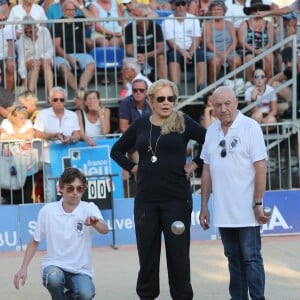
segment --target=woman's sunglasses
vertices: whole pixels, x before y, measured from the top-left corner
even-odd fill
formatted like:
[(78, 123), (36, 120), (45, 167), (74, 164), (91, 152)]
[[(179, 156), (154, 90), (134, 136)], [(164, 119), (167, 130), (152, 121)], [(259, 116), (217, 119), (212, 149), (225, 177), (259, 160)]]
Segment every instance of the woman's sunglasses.
[(172, 96), (167, 96), (169, 97), (161, 96), (156, 97), (156, 101), (159, 103), (162, 103), (166, 100), (171, 103), (174, 103), (176, 100), (176, 96), (174, 95)]

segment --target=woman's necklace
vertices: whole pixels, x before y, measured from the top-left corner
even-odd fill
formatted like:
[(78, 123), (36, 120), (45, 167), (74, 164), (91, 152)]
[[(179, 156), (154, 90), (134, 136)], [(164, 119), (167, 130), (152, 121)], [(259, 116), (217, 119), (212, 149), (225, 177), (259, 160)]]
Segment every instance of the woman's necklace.
[(151, 152), (152, 155), (150, 161), (153, 163), (157, 162), (158, 158), (157, 159), (156, 153), (158, 142), (162, 134), (159, 135), (155, 143), (154, 152), (152, 146), (152, 145), (151, 141), (152, 143), (152, 119), (150, 116), (150, 124), (151, 124), (149, 137), (149, 141), (148, 152)]

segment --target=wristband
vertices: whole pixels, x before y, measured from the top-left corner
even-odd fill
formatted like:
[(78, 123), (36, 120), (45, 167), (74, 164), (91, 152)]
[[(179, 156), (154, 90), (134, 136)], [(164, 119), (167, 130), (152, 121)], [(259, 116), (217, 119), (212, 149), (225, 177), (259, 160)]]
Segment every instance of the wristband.
[(253, 201), (252, 206), (254, 209), (256, 206), (260, 206), (264, 203), (260, 202), (257, 202)]

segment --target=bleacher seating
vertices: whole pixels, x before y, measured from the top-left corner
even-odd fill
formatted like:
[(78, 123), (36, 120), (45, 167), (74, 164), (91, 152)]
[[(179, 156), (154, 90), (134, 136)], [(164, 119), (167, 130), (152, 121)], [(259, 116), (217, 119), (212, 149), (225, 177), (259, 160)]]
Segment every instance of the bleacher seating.
[(122, 63), (124, 56), (124, 52), (122, 48), (118, 47), (95, 47), (90, 51), (90, 55), (95, 59), (96, 63), (96, 67), (99, 69), (120, 68), (122, 67)]

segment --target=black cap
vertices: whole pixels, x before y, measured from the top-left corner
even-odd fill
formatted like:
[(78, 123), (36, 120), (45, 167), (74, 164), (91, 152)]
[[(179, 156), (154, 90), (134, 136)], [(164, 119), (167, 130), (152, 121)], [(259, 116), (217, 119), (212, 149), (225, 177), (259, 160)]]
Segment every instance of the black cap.
[(250, 15), (252, 12), (261, 11), (265, 11), (270, 10), (270, 5), (263, 4), (263, 1), (261, 0), (251, 0), (250, 5), (249, 7), (244, 6), (243, 10), (246, 15)]

